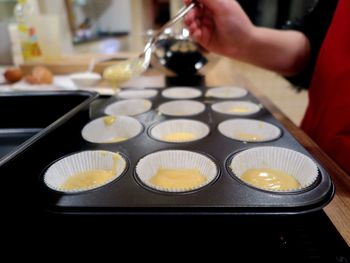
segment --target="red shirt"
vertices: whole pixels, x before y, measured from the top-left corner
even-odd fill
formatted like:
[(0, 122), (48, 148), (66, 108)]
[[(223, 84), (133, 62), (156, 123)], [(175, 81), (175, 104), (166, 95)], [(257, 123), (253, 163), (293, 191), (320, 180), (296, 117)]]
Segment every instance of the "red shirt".
[(302, 127), (319, 146), (345, 170), (350, 175), (350, 0), (340, 0), (332, 22), (320, 51), (309, 92), (309, 105), (305, 116), (302, 123)]

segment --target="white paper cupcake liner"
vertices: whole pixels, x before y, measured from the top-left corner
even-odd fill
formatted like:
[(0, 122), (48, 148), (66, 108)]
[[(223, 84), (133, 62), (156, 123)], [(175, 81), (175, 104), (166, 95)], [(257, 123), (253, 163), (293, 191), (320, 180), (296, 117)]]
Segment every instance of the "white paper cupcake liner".
[[(44, 183), (51, 189), (67, 193), (76, 193), (94, 189), (108, 184), (113, 181), (117, 178), (122, 175), (126, 168), (126, 161), (120, 154), (111, 152), (103, 151), (85, 151), (78, 153), (74, 154), (59, 160), (49, 167), (44, 176)], [(116, 164), (116, 172), (114, 176), (107, 181), (97, 185), (93, 185), (89, 187), (73, 189), (69, 190), (62, 189), (63, 184), (65, 183), (67, 179), (79, 173), (97, 170), (106, 170), (108, 171), (113, 169)]]
[(181, 100), (177, 101), (173, 101), (164, 103), (159, 106), (159, 112), (165, 115), (172, 116), (177, 116), (181, 117), (198, 115), (199, 114), (205, 111), (205, 106), (203, 103), (195, 101), (187, 100)]
[[(153, 189), (165, 192), (184, 192), (196, 190), (201, 188), (209, 184), (216, 178), (218, 174), (218, 170), (216, 164), (209, 158), (201, 154), (193, 152), (181, 150), (170, 150), (166, 151), (162, 151), (150, 154), (141, 159), (136, 166), (136, 172), (139, 179), (147, 186)], [(198, 169), (206, 178), (206, 182), (196, 187), (190, 188), (165, 188), (154, 185), (149, 180), (155, 175), (156, 175), (159, 169)]]
[(222, 99), (227, 99), (240, 98), (246, 96), (248, 93), (249, 92), (245, 89), (241, 87), (229, 86), (224, 86), (222, 87), (214, 88), (210, 88), (206, 93), (205, 97), (210, 97)]
[[(152, 128), (150, 133), (152, 137), (156, 139), (164, 142), (183, 143), (200, 140), (208, 135), (210, 131), (209, 127), (205, 124), (199, 121), (190, 120), (182, 119), (176, 120), (171, 120), (163, 122), (159, 124)], [(175, 134), (190, 134), (195, 137), (191, 139), (180, 139), (182, 138), (174, 139), (168, 139), (164, 137)]]
[(133, 116), (144, 113), (148, 111), (152, 108), (152, 103), (148, 100), (138, 99), (134, 99), (136, 100), (125, 100), (117, 102), (114, 103), (106, 107), (105, 112), (108, 115), (119, 116), (123, 115), (124, 116)]
[[(241, 152), (234, 156), (231, 162), (230, 167), (234, 175), (240, 178), (244, 172), (250, 169), (268, 168), (278, 170), (284, 172), (293, 177), (300, 183), (301, 187), (297, 189), (279, 190), (274, 190), (261, 188), (261, 189), (273, 192), (292, 192), (307, 188), (317, 180), (318, 174), (318, 168), (314, 161), (305, 155), (296, 151), (279, 147), (257, 147)], [(252, 185), (257, 188), (259, 187)]]
[(143, 89), (141, 90), (121, 90), (117, 95), (119, 98), (124, 99), (147, 99), (155, 97), (158, 93), (158, 91), (157, 90), (149, 89)]
[(173, 87), (167, 89), (162, 92), (162, 96), (166, 98), (175, 99), (193, 99), (202, 96), (202, 92), (199, 90), (194, 88), (186, 87)]
[(140, 134), (143, 128), (142, 124), (135, 119), (131, 117), (126, 116), (122, 116), (114, 117), (115, 121), (110, 124), (105, 124), (105, 118), (109, 118), (112, 116), (106, 116), (94, 120), (87, 124), (83, 129), (81, 133), (83, 138), (87, 141), (94, 143), (115, 143), (128, 140)]
[(219, 113), (224, 114), (240, 116), (246, 116), (254, 114), (260, 111), (261, 107), (258, 105), (254, 103), (246, 101), (225, 101), (227, 102), (222, 102), (216, 103), (212, 105), (212, 110)]
[(281, 130), (277, 127), (271, 124), (261, 121), (246, 119), (234, 119), (232, 120), (228, 120), (223, 122), (219, 124), (218, 129), (220, 133), (229, 138), (236, 140), (247, 142), (264, 142), (274, 140), (281, 136)]

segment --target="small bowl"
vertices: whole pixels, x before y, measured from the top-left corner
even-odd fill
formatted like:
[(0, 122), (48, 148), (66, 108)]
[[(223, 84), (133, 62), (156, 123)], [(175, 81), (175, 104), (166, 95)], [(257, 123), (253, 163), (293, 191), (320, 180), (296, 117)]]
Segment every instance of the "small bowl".
[(97, 73), (84, 72), (80, 73), (71, 74), (70, 77), (70, 78), (77, 87), (91, 87), (95, 86), (100, 82), (102, 78), (100, 74)]

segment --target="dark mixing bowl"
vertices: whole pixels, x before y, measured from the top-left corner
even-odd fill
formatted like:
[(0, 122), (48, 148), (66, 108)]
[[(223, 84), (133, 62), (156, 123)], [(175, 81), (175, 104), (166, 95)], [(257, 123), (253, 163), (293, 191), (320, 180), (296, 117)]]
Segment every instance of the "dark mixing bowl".
[(218, 58), (213, 55), (207, 52), (196, 43), (190, 39), (185, 39), (177, 38), (171, 37), (173, 38), (166, 38), (158, 40), (155, 44), (151, 63), (153, 67), (159, 69), (163, 72), (168, 76), (185, 76), (204, 75), (208, 68), (214, 65)]

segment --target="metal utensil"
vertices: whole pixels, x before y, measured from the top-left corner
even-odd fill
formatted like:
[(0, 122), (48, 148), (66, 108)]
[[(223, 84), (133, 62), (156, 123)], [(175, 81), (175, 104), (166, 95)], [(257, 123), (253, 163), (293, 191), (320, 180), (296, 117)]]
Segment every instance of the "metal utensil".
[(152, 53), (152, 49), (155, 43), (164, 31), (166, 29), (170, 27), (176, 23), (182, 18), (191, 10), (197, 5), (197, 1), (193, 1), (188, 5), (182, 7), (174, 17), (160, 28), (149, 40), (145, 46), (144, 51), (136, 58), (129, 59), (125, 61), (120, 62), (114, 65), (107, 68), (104, 72), (103, 77), (107, 80), (113, 83), (118, 84), (127, 80), (135, 76), (140, 75), (148, 68), (151, 60)]

